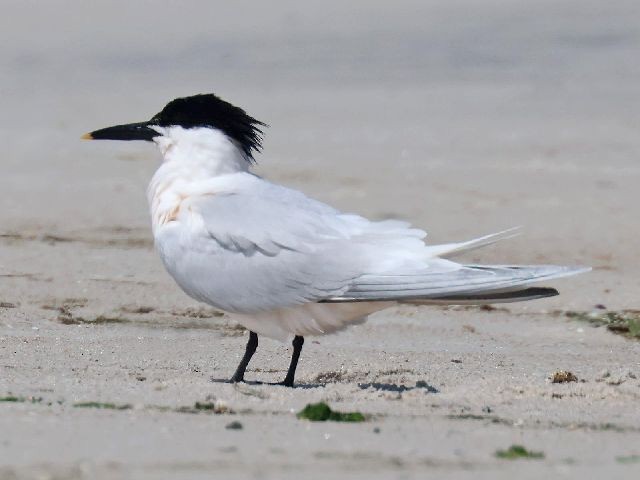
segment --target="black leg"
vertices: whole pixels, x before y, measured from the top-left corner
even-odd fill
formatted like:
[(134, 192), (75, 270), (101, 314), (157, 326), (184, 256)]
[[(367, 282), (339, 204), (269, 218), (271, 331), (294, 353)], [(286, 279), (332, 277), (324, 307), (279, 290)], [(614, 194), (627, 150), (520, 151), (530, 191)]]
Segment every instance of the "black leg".
[(233, 376), (230, 380), (231, 383), (235, 383), (244, 381), (244, 374), (249, 363), (258, 346), (258, 335), (250, 330), (249, 334), (249, 338), (246, 347), (245, 353)]
[(304, 342), (304, 338), (301, 336), (295, 336), (292, 343), (293, 347), (293, 352), (289, 369), (284, 381), (283, 380), (282, 385), (289, 387), (293, 387), (295, 374), (299, 358)]

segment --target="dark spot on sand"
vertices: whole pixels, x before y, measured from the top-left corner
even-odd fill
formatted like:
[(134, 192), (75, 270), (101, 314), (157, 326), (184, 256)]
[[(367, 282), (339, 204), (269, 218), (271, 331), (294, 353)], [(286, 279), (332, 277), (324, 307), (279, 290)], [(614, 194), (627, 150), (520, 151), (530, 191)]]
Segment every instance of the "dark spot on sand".
[(191, 318), (203, 319), (220, 317), (224, 316), (224, 313), (219, 311), (203, 308), (188, 308), (183, 310), (174, 310), (170, 312), (172, 315)]
[(79, 402), (72, 405), (77, 408), (92, 408), (99, 409), (122, 410), (127, 410), (133, 407), (129, 404), (117, 404), (106, 402), (101, 402), (90, 401), (86, 402)]
[(116, 324), (128, 323), (131, 321), (129, 319), (118, 317), (109, 317), (101, 315), (93, 319), (86, 319), (82, 317), (76, 316), (68, 312), (62, 312), (58, 317), (59, 322), (65, 325), (82, 325), (80, 324), (91, 325)]
[(226, 425), (225, 428), (228, 430), (242, 430), (243, 428), (243, 426), (241, 422), (237, 421), (232, 421), (232, 422)]
[(125, 306), (119, 310), (125, 313), (140, 314), (147, 314), (152, 312), (155, 310), (153, 307), (145, 306), (131, 307)]
[(563, 370), (559, 370), (554, 373), (551, 378), (552, 383), (562, 383), (577, 382), (578, 380), (577, 376), (572, 373), (573, 372)]
[(74, 241), (74, 239), (66, 237), (64, 237), (52, 234), (45, 234), (40, 237), (40, 241), (53, 245), (57, 243), (66, 243)]
[(178, 407), (173, 411), (180, 413), (201, 413), (201, 412), (217, 414), (228, 414), (234, 412), (225, 405), (221, 403), (209, 402), (197, 402), (192, 406)]

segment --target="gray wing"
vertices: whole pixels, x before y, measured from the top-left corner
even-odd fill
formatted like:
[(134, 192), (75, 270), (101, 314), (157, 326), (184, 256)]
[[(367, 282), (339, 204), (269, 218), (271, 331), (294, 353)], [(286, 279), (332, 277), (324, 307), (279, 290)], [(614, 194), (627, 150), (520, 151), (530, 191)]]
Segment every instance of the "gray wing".
[(344, 214), (326, 205), (311, 199), (298, 192), (257, 179), (241, 191), (201, 197), (192, 204), (192, 210), (201, 217), (195, 243), (191, 237), (177, 264), (166, 266), (189, 295), (231, 312), (253, 313), (312, 302), (384, 301), (443, 298), (462, 295), (480, 295), (517, 289), (534, 282), (575, 274), (585, 270), (569, 267), (547, 266), (496, 266), (462, 265), (432, 255), (439, 247), (428, 247), (423, 243), (424, 232), (397, 221), (372, 222), (355, 215)]
[(402, 270), (405, 265), (415, 265), (417, 260), (424, 255), (424, 232), (410, 228), (406, 223), (395, 221), (372, 222), (356, 215), (344, 214), (324, 204), (312, 200), (300, 193), (262, 181), (255, 180), (250, 189), (201, 197), (192, 203), (191, 208), (202, 220), (195, 243), (191, 237), (180, 256), (180, 265), (167, 265), (173, 276), (190, 295), (229, 311), (241, 313), (257, 312), (340, 296), (353, 285), (354, 280), (367, 273), (374, 274), (389, 270)]

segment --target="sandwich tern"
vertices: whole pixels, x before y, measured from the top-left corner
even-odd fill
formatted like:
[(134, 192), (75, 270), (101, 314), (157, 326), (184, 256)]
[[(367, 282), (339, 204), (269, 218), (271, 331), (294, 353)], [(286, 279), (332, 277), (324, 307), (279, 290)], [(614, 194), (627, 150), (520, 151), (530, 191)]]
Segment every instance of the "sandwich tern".
[(296, 368), (305, 336), (328, 334), (365, 320), (369, 314), (399, 304), (479, 304), (521, 301), (557, 295), (556, 289), (529, 286), (535, 282), (577, 274), (587, 268), (546, 265), (470, 265), (453, 262), (452, 257), (515, 235), (513, 229), (459, 243), (426, 245), (425, 232), (405, 222), (393, 220), (371, 221), (359, 215), (344, 213), (292, 189), (269, 182), (251, 172), (255, 153), (260, 151), (264, 124), (212, 93), (174, 99), (148, 121), (103, 128), (84, 135), (83, 139), (110, 140), (142, 140), (155, 142), (164, 158), (147, 188), (155, 246), (168, 272), (187, 295), (232, 315), (249, 333), (246, 351), (231, 381), (243, 381), (247, 366), (258, 345), (258, 335), (284, 340), (293, 337), (293, 355), (283, 385), (293, 386)]

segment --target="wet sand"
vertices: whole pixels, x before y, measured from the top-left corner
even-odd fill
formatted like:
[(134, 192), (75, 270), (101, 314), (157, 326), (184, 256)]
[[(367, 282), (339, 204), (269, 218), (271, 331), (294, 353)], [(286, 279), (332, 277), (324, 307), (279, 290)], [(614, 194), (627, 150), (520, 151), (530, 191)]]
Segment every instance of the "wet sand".
[[(640, 343), (567, 316), (565, 312), (590, 312), (599, 304), (611, 311), (640, 308), (637, 240), (640, 236), (637, 208), (640, 177), (640, 65), (640, 9), (635, 2), (489, 2), (324, 2), (302, 7), (293, 1), (262, 8), (250, 3), (211, 5), (207, 2), (105, 2), (7, 3), (0, 23), (5, 41), (0, 46), (2, 173), (0, 177), (0, 405), (0, 478), (300, 478), (528, 478), (636, 478), (640, 470)], [(594, 266), (593, 273), (553, 283), (561, 296), (497, 309), (402, 307), (374, 315), (369, 322), (333, 336), (307, 339), (299, 368), (299, 389), (251, 383), (236, 386), (220, 382), (232, 373), (243, 351), (247, 333), (216, 312), (185, 297), (164, 271), (153, 249), (144, 191), (159, 157), (150, 144), (79, 141), (80, 134), (100, 127), (148, 118), (174, 97), (212, 90), (270, 124), (257, 172), (345, 210), (376, 218), (403, 218), (429, 231), (429, 242), (461, 240), (517, 225), (525, 227), (521, 237), (467, 255), (470, 263), (556, 263)], [(283, 379), (290, 355), (289, 346), (264, 339), (250, 366), (247, 379), (274, 382)], [(322, 400), (339, 410), (357, 410), (369, 416), (362, 424), (309, 423), (294, 416), (305, 404)], [(544, 459), (508, 461), (494, 455), (514, 443), (545, 454)], [(559, 369), (573, 372), (579, 381), (554, 385), (549, 379)], [(193, 409), (195, 403), (216, 405), (221, 412)], [(224, 428), (234, 420), (242, 424), (240, 431)]]

